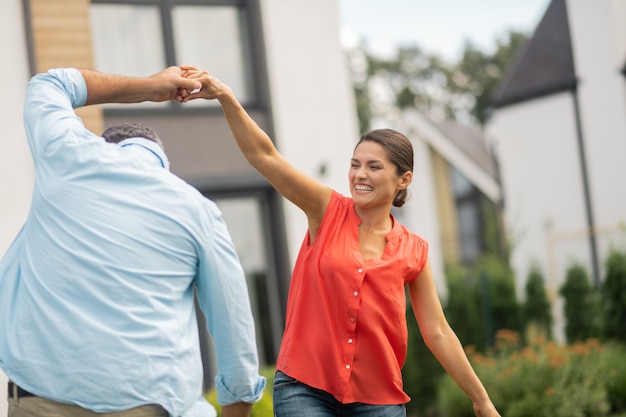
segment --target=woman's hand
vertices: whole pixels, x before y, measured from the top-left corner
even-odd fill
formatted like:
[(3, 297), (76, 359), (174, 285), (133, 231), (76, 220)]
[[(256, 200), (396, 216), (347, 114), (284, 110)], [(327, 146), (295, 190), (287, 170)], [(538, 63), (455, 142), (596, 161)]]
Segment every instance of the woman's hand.
[(179, 67), (175, 66), (171, 66), (160, 72), (149, 77), (149, 80), (152, 81), (152, 88), (150, 101), (157, 102), (161, 102), (171, 100), (176, 100), (180, 102), (189, 95), (189, 92), (199, 90), (202, 86), (198, 80), (193, 80), (184, 76), (184, 71)]
[(208, 71), (200, 70), (196, 67), (183, 65), (180, 66), (181, 76), (200, 83), (198, 87), (192, 90), (186, 89), (181, 89), (178, 93), (177, 99), (180, 103), (200, 98), (210, 100), (215, 99), (219, 99), (232, 94), (231, 89), (226, 85), (213, 76)]

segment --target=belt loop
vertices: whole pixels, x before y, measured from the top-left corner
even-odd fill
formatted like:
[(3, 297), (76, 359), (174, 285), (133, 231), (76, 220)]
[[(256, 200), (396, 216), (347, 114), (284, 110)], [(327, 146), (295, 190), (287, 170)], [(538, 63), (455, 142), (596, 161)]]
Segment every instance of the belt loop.
[(18, 390), (17, 385), (11, 381), (9, 381), (9, 388), (12, 392), (12, 396), (13, 400), (17, 403), (19, 403)]

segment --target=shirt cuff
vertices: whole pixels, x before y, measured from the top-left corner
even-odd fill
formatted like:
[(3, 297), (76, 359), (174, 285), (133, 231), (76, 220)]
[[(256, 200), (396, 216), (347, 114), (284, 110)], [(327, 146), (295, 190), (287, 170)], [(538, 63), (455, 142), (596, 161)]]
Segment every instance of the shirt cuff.
[(215, 378), (216, 388), (218, 400), (221, 405), (229, 405), (238, 402), (253, 403), (257, 402), (261, 399), (266, 383), (265, 377), (257, 376), (256, 383), (250, 386), (250, 390), (239, 388), (236, 390), (231, 389), (226, 383), (221, 375), (217, 375)]

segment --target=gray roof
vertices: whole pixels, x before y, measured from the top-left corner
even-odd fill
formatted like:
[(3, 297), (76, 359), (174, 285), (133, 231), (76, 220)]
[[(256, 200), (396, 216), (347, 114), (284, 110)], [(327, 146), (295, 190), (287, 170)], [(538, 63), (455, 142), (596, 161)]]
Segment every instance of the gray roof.
[(405, 109), (395, 124), (396, 129), (403, 132), (411, 139), (424, 143), (463, 175), (473, 184), (488, 198), (496, 203), (502, 199), (497, 165), (487, 141), (482, 132), (474, 128), (459, 124), (453, 121), (437, 121), (414, 109)]
[(531, 38), (527, 42), (509, 68), (502, 82), (493, 97), (492, 103), (496, 108), (575, 88), (576, 84), (576, 79), (569, 25), (567, 15), (566, 0), (552, 0)]
[(487, 142), (483, 134), (475, 129), (450, 120), (438, 121), (434, 121), (430, 120), (445, 136), (456, 147), (485, 171), (492, 178), (497, 180), (498, 176), (494, 158), (492, 153), (488, 147)]

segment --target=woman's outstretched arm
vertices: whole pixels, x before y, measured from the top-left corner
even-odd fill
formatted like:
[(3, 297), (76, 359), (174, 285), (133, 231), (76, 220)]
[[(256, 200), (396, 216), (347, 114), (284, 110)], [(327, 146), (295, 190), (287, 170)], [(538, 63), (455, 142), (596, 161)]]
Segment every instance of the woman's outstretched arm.
[(278, 192), (305, 212), (309, 221), (309, 230), (315, 235), (331, 195), (332, 189), (296, 168), (279, 153), (271, 139), (257, 124), (249, 115), (233, 94), (230, 88), (206, 71), (200, 71), (193, 68), (182, 66), (183, 74), (190, 79), (197, 80), (203, 84), (201, 90), (192, 94), (182, 101), (186, 101), (201, 98), (218, 100), (237, 144), (247, 161), (265, 177)]
[(448, 373), (465, 393), (469, 396), (473, 403), (474, 413), (479, 417), (500, 417), (486, 390), (473, 369), (458, 338), (446, 320), (433, 279), (429, 261), (416, 279), (409, 284), (409, 294), (414, 313), (424, 340), (430, 350)]

